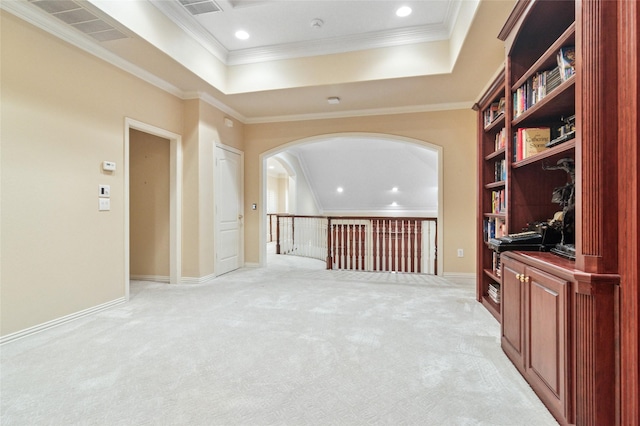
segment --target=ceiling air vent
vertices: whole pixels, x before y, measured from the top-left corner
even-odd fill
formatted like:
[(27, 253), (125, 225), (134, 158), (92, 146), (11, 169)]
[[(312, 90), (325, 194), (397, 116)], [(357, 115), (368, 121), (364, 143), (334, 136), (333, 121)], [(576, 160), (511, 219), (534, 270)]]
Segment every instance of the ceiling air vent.
[(80, 31), (91, 36), (99, 41), (106, 41), (127, 38), (125, 34), (118, 30), (108, 23), (102, 20), (86, 9), (79, 4), (71, 0), (30, 0), (32, 4)]
[(221, 11), (221, 9), (214, 1), (210, 0), (178, 0), (192, 15), (198, 15), (208, 13)]

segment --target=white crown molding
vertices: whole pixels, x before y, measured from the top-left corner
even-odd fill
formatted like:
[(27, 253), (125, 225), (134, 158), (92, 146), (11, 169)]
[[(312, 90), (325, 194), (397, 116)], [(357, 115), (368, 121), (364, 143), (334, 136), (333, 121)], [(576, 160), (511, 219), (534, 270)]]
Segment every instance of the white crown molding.
[(374, 32), (369, 34), (349, 36), (270, 46), (261, 47), (230, 51), (223, 45), (177, 2), (150, 0), (152, 4), (180, 28), (196, 40), (207, 50), (227, 66), (239, 65), (269, 61), (342, 53), (378, 48), (445, 40), (449, 38), (454, 26), (454, 20), (460, 8), (460, 2), (450, 3), (447, 12), (445, 24), (431, 25)]
[(364, 35), (345, 36), (337, 38), (316, 40), (311, 41), (270, 46), (232, 51), (228, 53), (226, 64), (231, 66), (262, 62), (342, 53), (420, 43), (446, 40), (450, 32), (448, 28), (441, 26), (424, 26), (376, 32)]
[(61, 21), (59, 21), (25, 1), (0, 1), (0, 8), (68, 43), (121, 69), (171, 94), (180, 98), (184, 97), (183, 91), (162, 79), (147, 71), (127, 61), (115, 54), (100, 46), (97, 42)]
[(229, 51), (212, 35), (200, 25), (198, 21), (191, 16), (177, 1), (155, 0), (150, 0), (150, 3), (158, 9), (180, 28), (200, 44), (218, 59), (226, 65), (227, 63)]
[(436, 104), (385, 108), (345, 111), (326, 113), (303, 114), (282, 116), (274, 116), (251, 118), (246, 118), (245, 124), (256, 124), (280, 122), (331, 119), (369, 116), (390, 115), (440, 111), (466, 109), (471, 109), (474, 104), (473, 100), (464, 102)]
[(207, 93), (201, 92), (187, 92), (183, 94), (182, 99), (186, 100), (193, 99), (199, 99), (218, 109), (234, 118), (244, 124), (247, 122), (248, 118), (232, 108), (228, 106), (213, 96)]
[(450, 39), (453, 33), (454, 28), (462, 6), (462, 1), (453, 1), (448, 3), (448, 6), (444, 20), (447, 24), (447, 39)]
[(301, 114), (281, 116), (272, 116), (249, 118), (225, 104), (208, 93), (198, 92), (185, 92), (173, 85), (149, 72), (133, 64), (104, 48), (94, 40), (62, 22), (57, 20), (26, 1), (18, 0), (14, 1), (0, 1), (0, 9), (4, 10), (58, 38), (160, 89), (183, 100), (194, 99), (199, 99), (229, 115), (244, 124), (255, 124), (279, 122), (331, 119), (380, 115), (387, 115), (461, 109), (469, 109), (473, 107), (474, 101), (465, 102), (389, 108), (346, 111), (327, 113)]
[(68, 315), (13, 333), (0, 337), (0, 345), (2, 345), (39, 332), (47, 330), (84, 317), (92, 315), (98, 312), (103, 311), (117, 305), (127, 302), (126, 298), (123, 297)]

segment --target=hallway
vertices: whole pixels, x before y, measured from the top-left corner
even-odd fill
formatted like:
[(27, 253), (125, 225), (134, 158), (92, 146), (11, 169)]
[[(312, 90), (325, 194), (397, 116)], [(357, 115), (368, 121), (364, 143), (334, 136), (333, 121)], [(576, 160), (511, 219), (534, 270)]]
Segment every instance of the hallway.
[(130, 302), (77, 321), (4, 345), (1, 349), (1, 424), (6, 425), (44, 424), (59, 425), (527, 425), (553, 425), (557, 424), (499, 348), (499, 325), (474, 298), (474, 285), (433, 276), (324, 270), (322, 261), (270, 254), (268, 268), (245, 268), (222, 276), (206, 284), (178, 286), (132, 281)]

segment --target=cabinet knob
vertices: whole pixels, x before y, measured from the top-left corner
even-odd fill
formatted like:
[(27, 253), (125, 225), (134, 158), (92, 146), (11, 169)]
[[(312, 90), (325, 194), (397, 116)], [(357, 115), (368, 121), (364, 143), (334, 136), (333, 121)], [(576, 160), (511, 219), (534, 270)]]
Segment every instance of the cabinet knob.
[(528, 276), (524, 277), (524, 282), (527, 282), (528, 283), (530, 279), (530, 278), (531, 277)]
[(521, 279), (521, 274), (517, 273), (516, 275), (516, 279), (519, 280)]

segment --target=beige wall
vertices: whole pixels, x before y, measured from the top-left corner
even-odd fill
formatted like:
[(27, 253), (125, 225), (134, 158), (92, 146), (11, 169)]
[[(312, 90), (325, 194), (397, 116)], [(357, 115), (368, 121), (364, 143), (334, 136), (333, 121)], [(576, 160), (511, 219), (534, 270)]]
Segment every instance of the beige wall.
[(234, 120), (232, 127), (226, 126), (224, 122), (226, 117), (224, 113), (201, 100), (196, 99), (185, 101), (185, 125), (183, 133), (183, 230), (182, 276), (188, 278), (200, 278), (214, 275), (215, 260), (214, 214), (214, 149), (217, 144), (223, 144), (239, 150), (243, 149), (243, 124)]
[[(180, 134), (183, 126), (182, 101), (134, 77), (39, 30), (7, 13), (1, 12), (2, 63), (1, 84), (1, 191), (2, 203), (1, 232), (1, 302), (0, 332), (4, 335), (121, 298), (125, 296), (124, 179), (124, 119), (128, 117)], [(111, 185), (111, 212), (98, 212), (98, 187), (101, 183)], [(116, 172), (103, 172), (100, 166), (105, 159), (118, 163)]]
[[(329, 134), (353, 132), (392, 135), (414, 139), (443, 147), (443, 226), (444, 246), (439, 248), (439, 254), (444, 257), (444, 273), (475, 273), (476, 163), (475, 128), (475, 113), (471, 110), (447, 111), (379, 116), (247, 125), (245, 129), (245, 201), (248, 205), (259, 200), (261, 188), (260, 175), (260, 154), (302, 139)], [(259, 236), (260, 211), (247, 210), (245, 226), (245, 260), (250, 263), (259, 263)], [(465, 254), (463, 258), (457, 258), (457, 248), (462, 248)]]
[[(259, 212), (250, 209), (250, 203), (260, 203), (259, 154), (290, 142), (317, 135), (348, 132), (364, 132), (404, 136), (444, 146), (444, 246), (441, 250), (447, 272), (473, 272), (475, 197), (475, 172), (474, 115), (471, 110), (266, 124), (224, 126), (225, 113), (199, 100), (183, 101), (120, 70), (6, 13), (1, 11), (2, 64), (1, 83), (1, 195), (2, 201), (0, 286), (1, 293), (0, 334), (6, 335), (125, 297), (125, 218), (124, 121), (127, 117), (183, 136), (182, 277), (205, 277), (214, 273), (215, 246), (214, 231), (214, 184), (213, 159), (215, 143), (223, 143), (245, 152), (245, 259), (249, 264), (258, 262), (258, 234)], [(101, 183), (111, 185), (111, 212), (98, 212), (98, 187)], [(117, 162), (116, 172), (105, 172), (100, 168), (104, 160)], [(456, 248), (465, 248), (465, 259), (455, 257)]]
[(169, 273), (170, 231), (170, 141), (156, 136), (132, 129), (130, 133), (129, 157), (130, 217), (130, 275), (141, 277), (146, 276), (168, 279)]

